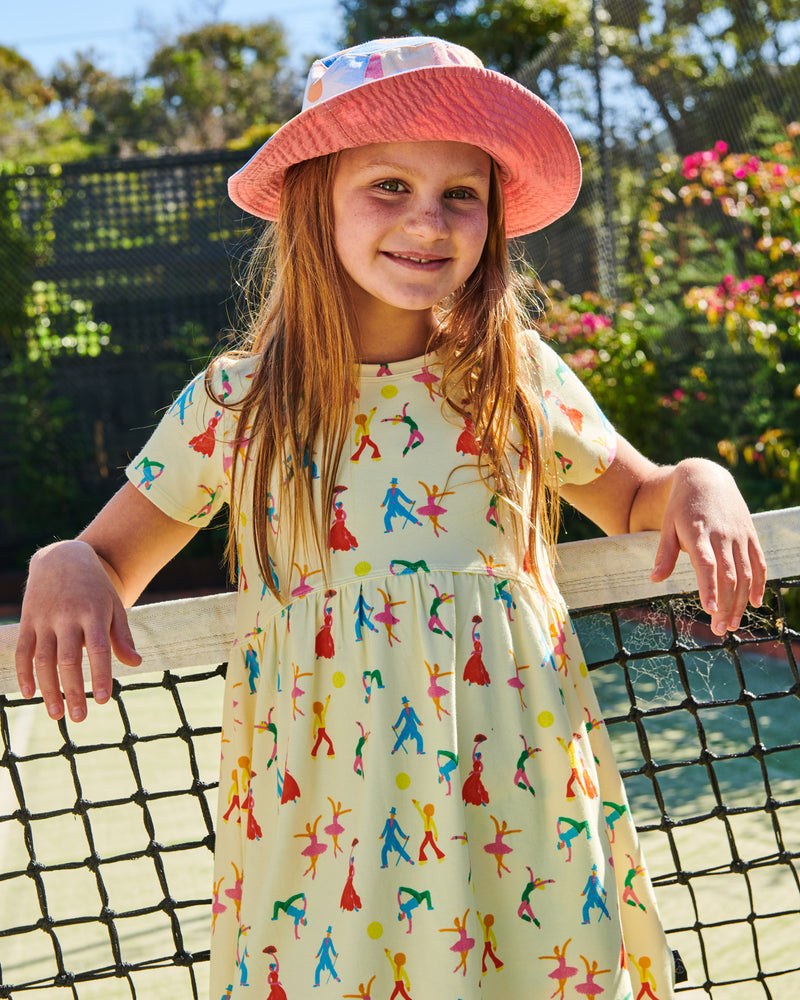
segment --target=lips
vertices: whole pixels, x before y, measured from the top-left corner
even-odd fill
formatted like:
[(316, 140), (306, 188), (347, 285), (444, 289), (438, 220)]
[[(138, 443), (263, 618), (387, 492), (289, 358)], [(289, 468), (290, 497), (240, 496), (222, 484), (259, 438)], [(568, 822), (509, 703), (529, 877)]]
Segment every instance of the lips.
[(396, 252), (384, 251), (383, 255), (393, 260), (416, 265), (434, 265), (443, 263), (451, 258), (433, 255), (424, 255)]

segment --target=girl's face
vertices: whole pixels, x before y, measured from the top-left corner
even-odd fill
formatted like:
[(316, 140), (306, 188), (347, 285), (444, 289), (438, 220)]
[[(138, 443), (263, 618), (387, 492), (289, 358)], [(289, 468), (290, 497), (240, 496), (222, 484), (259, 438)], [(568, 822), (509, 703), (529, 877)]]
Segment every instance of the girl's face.
[(340, 154), (332, 189), (336, 251), (349, 278), (358, 321), (361, 354), (364, 360), (397, 360), (423, 352), (431, 328), (434, 306), (465, 282), (480, 261), (487, 234), (491, 161), (489, 155), (475, 146), (449, 141), (383, 143), (348, 149)]

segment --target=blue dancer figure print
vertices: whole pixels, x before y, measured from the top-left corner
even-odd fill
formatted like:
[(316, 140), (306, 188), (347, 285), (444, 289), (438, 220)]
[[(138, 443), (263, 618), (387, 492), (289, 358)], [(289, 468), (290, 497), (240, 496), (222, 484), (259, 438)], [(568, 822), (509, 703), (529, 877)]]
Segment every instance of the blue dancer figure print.
[(419, 729), (423, 724), (410, 704), (408, 698), (403, 695), (402, 700), (403, 706), (396, 722), (392, 728), (396, 735), (396, 739), (391, 752), (393, 756), (401, 747), (408, 753), (405, 743), (407, 739), (413, 739), (416, 744), (416, 751), (418, 755), (424, 754), (423, 739)]
[(415, 864), (405, 849), (409, 839), (400, 826), (396, 816), (396, 808), (391, 806), (390, 813), (384, 825), (380, 838), (383, 842), (381, 849), (381, 868), (388, 868), (388, 855), (393, 852), (398, 853), (397, 864), (401, 858), (410, 864)]
[[(416, 502), (399, 489), (398, 481), (395, 476), (391, 481), (390, 485), (380, 506), (385, 509), (384, 520), (384, 534), (394, 531), (392, 522), (395, 517), (403, 517), (403, 528), (408, 521), (418, 526), (423, 523), (413, 514), (413, 507)], [(403, 502), (409, 506), (404, 507)]]

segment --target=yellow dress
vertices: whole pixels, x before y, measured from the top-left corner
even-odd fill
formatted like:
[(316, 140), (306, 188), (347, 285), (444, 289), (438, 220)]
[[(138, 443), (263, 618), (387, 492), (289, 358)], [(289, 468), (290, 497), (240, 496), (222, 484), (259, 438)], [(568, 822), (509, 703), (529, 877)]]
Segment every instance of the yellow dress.
[[(269, 511), (275, 544), (271, 567), (288, 601), (277, 603), (260, 578), (248, 529), (253, 500), (244, 508), (238, 540), (240, 567), (237, 629), (226, 678), (212, 920), (211, 998), (441, 1000), (671, 997), (673, 968), (626, 801), (577, 638), (554, 584), (543, 594), (525, 571), (510, 528), (476, 470), (476, 443), (470, 422), (441, 407), (436, 357), (363, 367), (349, 448), (342, 458), (330, 528), (331, 574), (326, 582), (314, 556), (300, 552), (288, 566), (283, 526), (274, 494), (258, 499)], [(201, 377), (186, 388), (127, 471), (133, 482), (169, 516), (190, 524), (206, 524), (229, 495), (237, 412), (208, 398)], [(613, 460), (616, 435), (578, 380), (533, 334), (530, 341), (563, 482), (581, 484), (596, 478)], [(223, 404), (242, 397), (255, 363), (248, 359), (218, 369), (213, 387)], [(521, 478), (527, 473), (525, 456), (514, 456)]]

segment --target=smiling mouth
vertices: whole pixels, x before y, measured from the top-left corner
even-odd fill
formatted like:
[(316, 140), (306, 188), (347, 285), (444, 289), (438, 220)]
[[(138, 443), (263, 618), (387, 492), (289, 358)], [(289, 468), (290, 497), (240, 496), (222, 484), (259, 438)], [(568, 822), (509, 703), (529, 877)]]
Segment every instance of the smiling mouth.
[(450, 258), (438, 256), (421, 256), (409, 254), (390, 252), (384, 252), (384, 254), (393, 260), (406, 261), (411, 263), (423, 265), (438, 264), (442, 263)]

